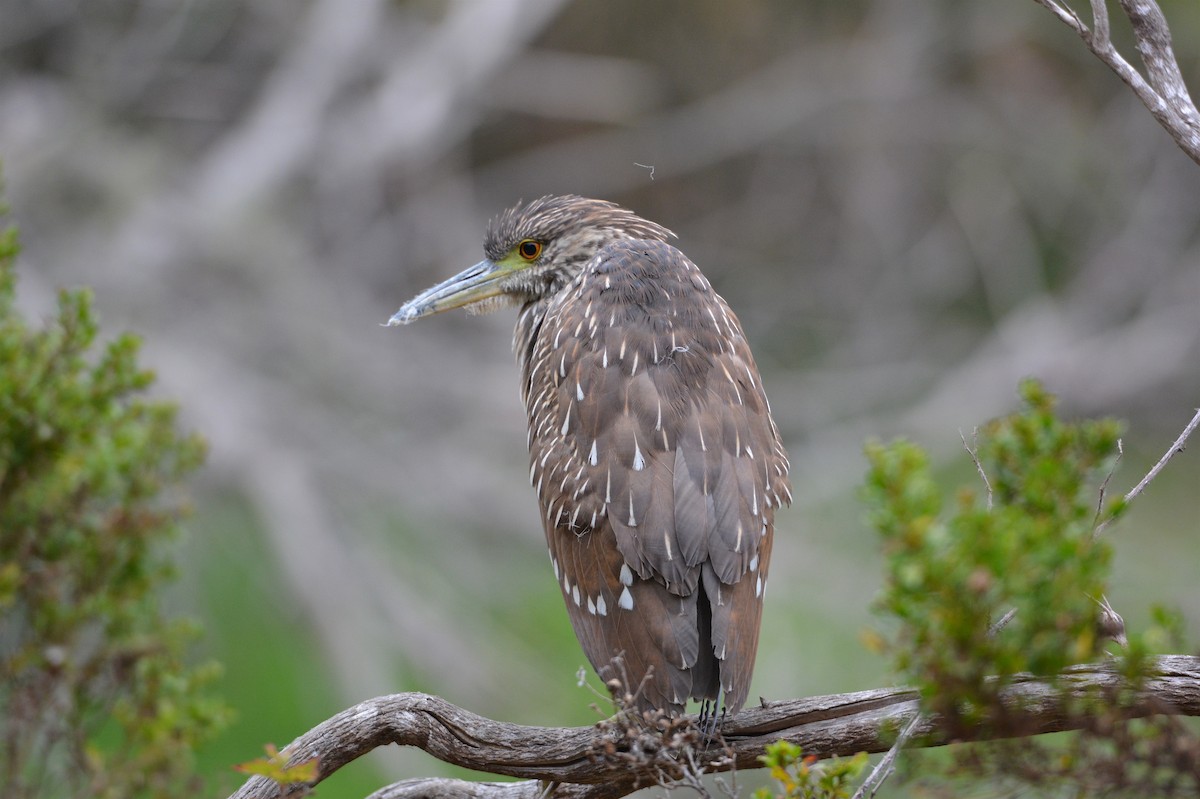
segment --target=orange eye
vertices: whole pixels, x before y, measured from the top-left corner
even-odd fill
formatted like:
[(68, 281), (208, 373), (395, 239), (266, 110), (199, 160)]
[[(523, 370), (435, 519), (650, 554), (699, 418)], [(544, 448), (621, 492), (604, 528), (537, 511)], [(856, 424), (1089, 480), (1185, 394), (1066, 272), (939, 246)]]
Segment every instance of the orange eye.
[(525, 239), (519, 243), (517, 250), (520, 256), (527, 261), (533, 261), (542, 253), (543, 246), (540, 242), (530, 239)]

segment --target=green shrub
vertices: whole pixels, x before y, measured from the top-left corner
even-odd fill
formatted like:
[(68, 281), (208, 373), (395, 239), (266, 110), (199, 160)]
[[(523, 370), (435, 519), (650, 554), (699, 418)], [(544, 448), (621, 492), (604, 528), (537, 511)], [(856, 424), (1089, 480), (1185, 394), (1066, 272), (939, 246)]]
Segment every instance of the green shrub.
[(56, 315), (41, 328), (30, 327), (14, 309), (16, 230), (0, 233), (0, 795), (7, 797), (173, 797), (193, 793), (190, 750), (219, 726), (226, 710), (201, 690), (215, 675), (215, 665), (188, 666), (183, 653), (195, 630), (163, 616), (161, 588), (173, 576), (165, 548), (175, 536), (183, 506), (177, 483), (202, 462), (205, 447), (198, 437), (180, 434), (173, 405), (145, 398), (154, 376), (137, 365), (138, 339), (128, 334), (98, 345), (96, 323), (87, 291), (62, 291)]
[(899, 623), (885, 646), (899, 674), (920, 688), (927, 708), (941, 715), (950, 735), (987, 721), (997, 725), (998, 697), (1018, 673), (1053, 677), (1069, 665), (1095, 660), (1101, 653), (1098, 599), (1104, 594), (1112, 552), (1106, 538), (1093, 535), (1097, 524), (1120, 508), (1099, 509), (1100, 489), (1117, 460), (1120, 426), (1112, 420), (1065, 422), (1054, 413), (1055, 398), (1034, 381), (1022, 383), (1023, 411), (994, 421), (982, 429), (976, 458), (988, 484), (960, 489), (955, 500), (947, 503), (932, 477), (925, 454), (910, 441), (869, 445), (866, 496), (887, 557), (886, 582), (877, 608)]

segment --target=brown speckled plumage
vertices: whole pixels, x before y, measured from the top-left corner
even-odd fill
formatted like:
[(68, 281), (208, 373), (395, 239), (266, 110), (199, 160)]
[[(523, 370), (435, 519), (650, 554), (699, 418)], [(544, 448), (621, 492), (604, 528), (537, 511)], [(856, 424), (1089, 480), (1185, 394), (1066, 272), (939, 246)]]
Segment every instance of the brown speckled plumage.
[(641, 704), (681, 713), (688, 699), (723, 700), (727, 711), (737, 711), (746, 699), (755, 657), (776, 509), (791, 500), (787, 459), (739, 320), (694, 264), (667, 242), (671, 232), (610, 203), (569, 196), (544, 198), (506, 211), (490, 224), (484, 251), (493, 262), (503, 259), (525, 238), (544, 245), (542, 258), (508, 285), (505, 295), (522, 303), (514, 337), (529, 425), (530, 479), (536, 489), (553, 569), (577, 635), (592, 665), (607, 680), (619, 655), (634, 689), (650, 671)]

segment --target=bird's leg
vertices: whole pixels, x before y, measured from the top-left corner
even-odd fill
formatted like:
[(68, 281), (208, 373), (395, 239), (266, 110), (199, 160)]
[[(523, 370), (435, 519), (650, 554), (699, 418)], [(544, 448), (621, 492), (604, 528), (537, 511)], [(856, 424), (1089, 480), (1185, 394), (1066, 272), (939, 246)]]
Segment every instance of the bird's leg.
[(719, 724), (724, 721), (725, 711), (723, 706), (718, 719), (717, 707), (718, 700), (706, 699), (701, 701), (698, 723), (703, 746), (707, 748), (717, 737)]

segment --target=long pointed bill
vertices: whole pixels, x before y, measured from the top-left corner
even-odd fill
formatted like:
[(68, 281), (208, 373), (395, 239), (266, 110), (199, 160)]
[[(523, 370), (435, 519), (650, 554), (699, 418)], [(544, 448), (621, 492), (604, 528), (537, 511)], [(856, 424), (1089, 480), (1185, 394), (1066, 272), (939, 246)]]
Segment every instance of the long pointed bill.
[(426, 290), (404, 304), (387, 322), (387, 326), (407, 324), (417, 319), (472, 304), (502, 294), (501, 280), (512, 273), (504, 266), (485, 259), (455, 276)]

